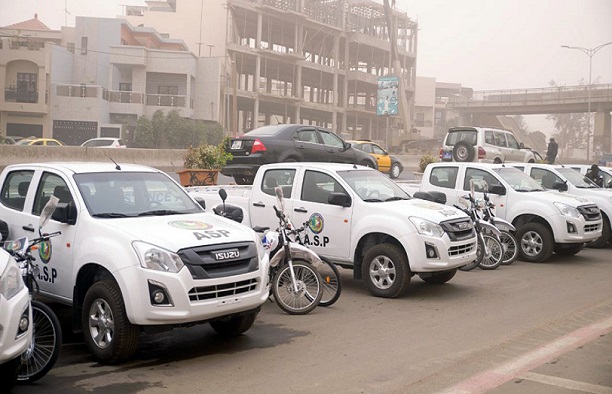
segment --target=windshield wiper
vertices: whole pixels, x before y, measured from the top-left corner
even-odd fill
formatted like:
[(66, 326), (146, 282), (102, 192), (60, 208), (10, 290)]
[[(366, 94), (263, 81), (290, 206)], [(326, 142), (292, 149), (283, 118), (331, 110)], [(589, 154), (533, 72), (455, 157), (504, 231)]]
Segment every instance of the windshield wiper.
[(385, 200), (385, 202), (390, 201), (405, 200), (409, 200), (409, 198), (405, 197), (397, 196), (393, 196), (395, 197), (390, 197)]
[(109, 218), (121, 218), (130, 217), (130, 215), (128, 215), (121, 213), (114, 213), (110, 212), (108, 213), (101, 213), (93, 214), (92, 217)]
[(162, 216), (169, 215), (182, 214), (182, 212), (180, 212), (173, 210), (151, 210), (153, 211), (148, 211), (140, 213), (136, 216)]
[(362, 201), (367, 202), (384, 202), (380, 199), (376, 198), (367, 198), (369, 199), (365, 199)]

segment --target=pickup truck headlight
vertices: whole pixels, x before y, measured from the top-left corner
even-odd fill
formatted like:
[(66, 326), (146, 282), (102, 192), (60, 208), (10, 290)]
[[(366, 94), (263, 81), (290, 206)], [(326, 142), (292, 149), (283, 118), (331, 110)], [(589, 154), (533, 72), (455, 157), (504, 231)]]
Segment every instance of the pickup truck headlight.
[(20, 269), (19, 268), (12, 258), (11, 258), (6, 268), (0, 277), (0, 293), (5, 299), (9, 300), (17, 294), (23, 289), (25, 285), (22, 278)]
[(167, 250), (154, 245), (138, 241), (133, 242), (133, 246), (138, 256), (140, 263), (143, 268), (159, 271), (177, 273), (184, 267), (184, 264), (178, 255)]
[(555, 207), (559, 210), (562, 216), (570, 217), (574, 218), (578, 218), (581, 216), (580, 215), (579, 211), (575, 208), (563, 203), (559, 202), (554, 202)]
[(409, 217), (410, 220), (416, 228), (418, 233), (422, 235), (437, 237), (441, 237), (444, 235), (444, 231), (441, 226), (428, 220), (422, 218), (416, 217)]

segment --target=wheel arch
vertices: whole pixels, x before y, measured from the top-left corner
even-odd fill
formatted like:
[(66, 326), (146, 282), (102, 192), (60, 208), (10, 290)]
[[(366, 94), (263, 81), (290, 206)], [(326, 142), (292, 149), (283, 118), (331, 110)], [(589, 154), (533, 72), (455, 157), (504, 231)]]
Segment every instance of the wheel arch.
[(88, 289), (95, 283), (102, 280), (111, 279), (116, 282), (116, 280), (109, 270), (108, 270), (100, 264), (91, 262), (82, 266), (77, 274), (73, 291), (73, 298), (72, 317), (73, 329), (76, 333), (82, 330), (81, 318), (83, 306), (83, 302)]
[(356, 279), (362, 279), (361, 269), (364, 256), (370, 248), (378, 244), (387, 243), (395, 245), (402, 250), (409, 263), (409, 257), (404, 247), (399, 240), (388, 234), (377, 232), (365, 234), (360, 238), (356, 247), (353, 262), (353, 277)]
[(518, 231), (519, 227), (527, 223), (532, 222), (540, 223), (546, 226), (553, 236), (554, 240), (555, 233), (553, 228), (548, 221), (546, 221), (543, 217), (533, 214), (522, 214), (512, 219), (512, 223)]

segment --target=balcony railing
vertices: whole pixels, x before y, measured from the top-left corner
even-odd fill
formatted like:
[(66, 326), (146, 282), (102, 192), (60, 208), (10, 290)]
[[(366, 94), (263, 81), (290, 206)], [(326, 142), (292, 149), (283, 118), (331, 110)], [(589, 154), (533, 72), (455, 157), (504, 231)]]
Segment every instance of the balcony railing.
[(38, 103), (38, 90), (32, 91), (21, 91), (14, 88), (5, 88), (5, 102), (33, 103)]
[(146, 105), (155, 106), (181, 107), (186, 107), (187, 96), (167, 95), (162, 95), (146, 94)]
[(144, 104), (144, 94), (142, 93), (126, 91), (109, 91), (108, 98), (110, 102), (126, 103), (135, 104)]
[(57, 85), (56, 90), (57, 96), (72, 97), (90, 98), (94, 98), (98, 97), (98, 86), (74, 85)]

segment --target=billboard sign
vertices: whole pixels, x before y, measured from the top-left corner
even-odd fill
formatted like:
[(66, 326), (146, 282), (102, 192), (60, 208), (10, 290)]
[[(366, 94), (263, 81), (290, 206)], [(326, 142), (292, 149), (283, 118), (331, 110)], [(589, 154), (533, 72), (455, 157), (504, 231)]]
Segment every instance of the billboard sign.
[(378, 80), (377, 109), (377, 115), (398, 115), (398, 100), (399, 78), (395, 76), (390, 76), (388, 77), (379, 77)]

